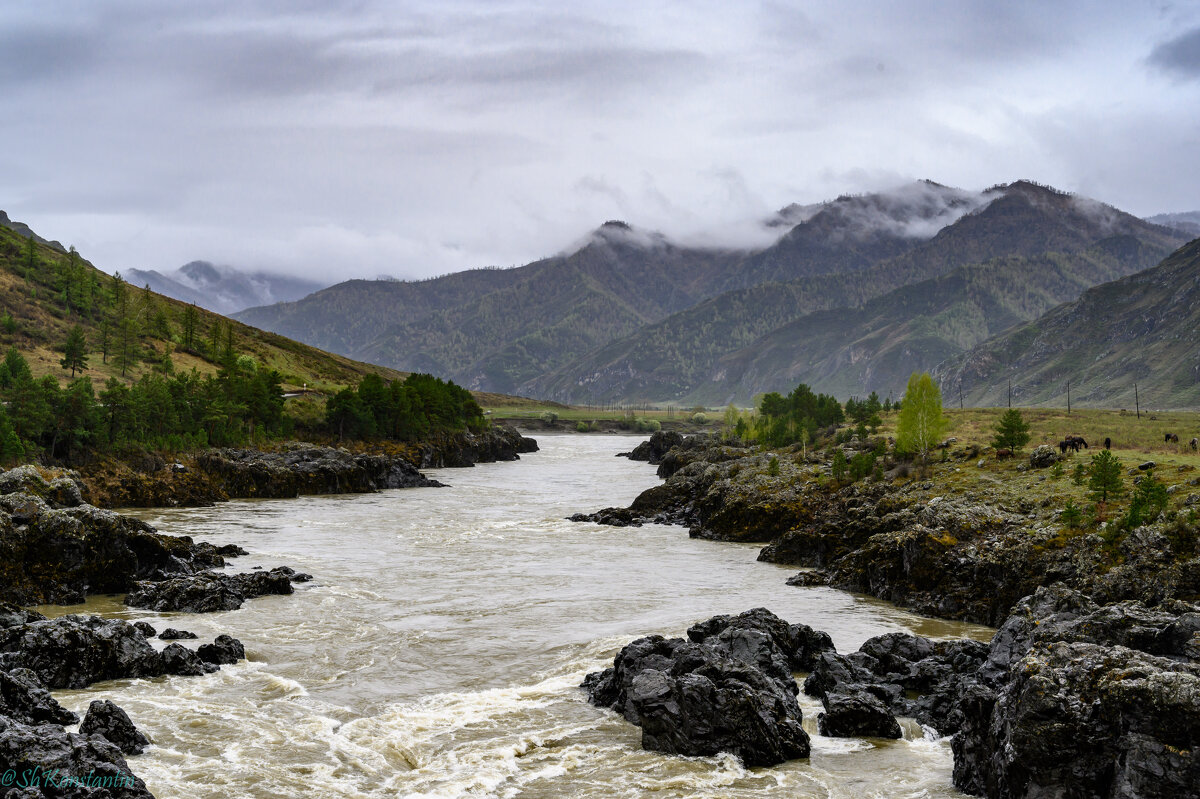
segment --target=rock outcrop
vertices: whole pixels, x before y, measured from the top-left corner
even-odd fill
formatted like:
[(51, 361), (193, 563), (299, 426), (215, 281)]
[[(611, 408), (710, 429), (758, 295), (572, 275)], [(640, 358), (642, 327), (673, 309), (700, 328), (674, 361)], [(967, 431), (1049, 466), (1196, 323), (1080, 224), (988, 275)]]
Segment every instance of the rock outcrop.
[(797, 689), (788, 664), (807, 655), (783, 648), (782, 642), (797, 638), (783, 621), (759, 608), (743, 625), (738, 617), (721, 617), (697, 626), (691, 640), (651, 636), (634, 641), (621, 650), (610, 669), (588, 675), (583, 685), (592, 704), (613, 709), (642, 728), (642, 746), (648, 750), (695, 756), (729, 752), (738, 756), (747, 766), (765, 766), (809, 755), (810, 746), (796, 699)]
[(158, 580), (225, 565), (223, 556), (210, 544), (196, 543), (189, 537), (161, 535), (143, 521), (88, 505), (59, 507), (29, 493), (0, 494), (0, 599), (20, 604), (79, 603), (90, 593), (124, 593), (138, 580)]
[(289, 567), (277, 567), (267, 571), (258, 571), (236, 574), (205, 572), (153, 582), (140, 582), (125, 598), (125, 605), (162, 612), (182, 612), (201, 613), (234, 610), (238, 608), (248, 599), (266, 595), (287, 595), (293, 593), (292, 582), (306, 582), (312, 579), (310, 575), (296, 572)]
[(641, 443), (630, 452), (617, 454), (621, 457), (627, 457), (631, 460), (648, 462), (652, 465), (660, 465), (664, 456), (673, 448), (682, 444), (683, 436), (675, 431), (655, 431), (648, 440)]
[(126, 755), (137, 755), (143, 752), (150, 742), (135, 726), (123, 709), (108, 700), (95, 700), (91, 702), (79, 729), (81, 735), (98, 735), (116, 746)]
[(39, 684), (50, 689), (83, 688), (97, 681), (136, 677), (155, 677), (170, 673), (193, 673), (166, 661), (134, 625), (119, 619), (105, 619), (95, 616), (68, 615), (49, 620), (44, 619), (0, 630), (0, 670), (26, 669), (35, 675)]
[(109, 507), (201, 506), (236, 498), (287, 498), (303, 495), (373, 492), (377, 490), (412, 487), (439, 487), (444, 485), (419, 473), (422, 468), (471, 466), (480, 462), (516, 460), (521, 453), (537, 451), (537, 442), (504, 425), (495, 425), (482, 433), (458, 433), (416, 443), (380, 442), (368, 452), (289, 441), (273, 451), (227, 448), (206, 450), (171, 464), (154, 457), (138, 465), (108, 463), (91, 468), (81, 478), (94, 502)]

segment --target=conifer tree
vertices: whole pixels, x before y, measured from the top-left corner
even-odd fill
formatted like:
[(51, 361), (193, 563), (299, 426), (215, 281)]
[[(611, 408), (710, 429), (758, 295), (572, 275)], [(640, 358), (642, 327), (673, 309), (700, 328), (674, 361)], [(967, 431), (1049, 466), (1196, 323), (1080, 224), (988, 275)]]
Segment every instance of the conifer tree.
[(87, 367), (87, 344), (83, 329), (80, 325), (75, 325), (71, 329), (63, 346), (64, 357), (59, 361), (63, 369), (69, 369), (74, 379), (76, 371), (84, 371)]
[(1009, 448), (1015, 453), (1031, 440), (1028, 423), (1025, 422), (1022, 415), (1018, 409), (1008, 409), (1002, 416), (997, 425), (992, 443), (995, 448)]
[(1091, 497), (1098, 502), (1103, 503), (1107, 502), (1110, 496), (1115, 498), (1123, 495), (1125, 490), (1122, 478), (1120, 461), (1108, 450), (1103, 450), (1092, 457), (1088, 472), (1089, 477), (1088, 482)]

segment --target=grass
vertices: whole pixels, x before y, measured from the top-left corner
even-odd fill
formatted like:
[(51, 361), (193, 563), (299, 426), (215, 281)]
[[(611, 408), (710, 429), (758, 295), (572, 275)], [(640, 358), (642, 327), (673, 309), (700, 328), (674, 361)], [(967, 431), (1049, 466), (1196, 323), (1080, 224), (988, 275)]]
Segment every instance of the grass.
[[(930, 496), (950, 492), (960, 495), (974, 494), (1007, 507), (1033, 513), (1043, 521), (1053, 521), (1069, 499), (1082, 508), (1093, 506), (1086, 485), (1074, 485), (1071, 476), (1076, 464), (1089, 464), (1092, 455), (1101, 450), (1105, 436), (1113, 440), (1112, 452), (1122, 464), (1126, 495), (1119, 501), (1109, 503), (1108, 518), (1125, 511), (1134, 483), (1130, 470), (1147, 461), (1155, 462), (1154, 476), (1169, 487), (1175, 485), (1169, 508), (1178, 509), (1190, 494), (1200, 493), (1200, 487), (1191, 484), (1200, 474), (1200, 453), (1193, 452), (1188, 443), (1193, 436), (1200, 437), (1200, 412), (1143, 413), (1140, 420), (1135, 414), (1116, 410), (1075, 409), (1069, 416), (1064, 409), (1020, 409), (1032, 436), (1030, 443), (1013, 459), (998, 462), (987, 448), (1004, 408), (976, 408), (945, 411), (949, 426), (946, 435), (957, 439), (947, 451), (947, 461), (941, 461), (941, 451), (934, 453), (928, 488), (920, 490)], [(1053, 469), (1028, 469), (1028, 455), (1038, 444), (1052, 445), (1058, 454), (1057, 443), (1068, 435), (1084, 436), (1092, 449), (1066, 454), (1061, 475), (1056, 477)], [(881, 434), (894, 435), (895, 413), (887, 414)], [(970, 458), (953, 457), (974, 445), (981, 447), (980, 455)], [(1181, 444), (1168, 444), (1162, 440), (1168, 431), (1179, 435)], [(911, 481), (922, 486), (927, 481), (914, 476)], [(1078, 531), (1063, 531), (1060, 535), (1083, 534)]]

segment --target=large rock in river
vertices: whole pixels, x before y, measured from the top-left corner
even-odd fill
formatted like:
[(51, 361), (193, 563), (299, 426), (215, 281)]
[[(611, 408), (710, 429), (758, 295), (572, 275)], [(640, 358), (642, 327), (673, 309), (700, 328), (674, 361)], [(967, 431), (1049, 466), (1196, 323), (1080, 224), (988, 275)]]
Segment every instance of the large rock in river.
[[(791, 654), (779, 646), (772, 634), (753, 624), (742, 626), (728, 621), (739, 617), (723, 617), (698, 626), (700, 642), (651, 636), (634, 641), (622, 649), (611, 668), (588, 675), (583, 685), (592, 703), (621, 712), (627, 720), (642, 727), (642, 746), (648, 750), (695, 756), (731, 752), (749, 766), (766, 766), (809, 755), (810, 746), (796, 699), (797, 688), (790, 672)], [(785, 631), (786, 623), (776, 619)]]

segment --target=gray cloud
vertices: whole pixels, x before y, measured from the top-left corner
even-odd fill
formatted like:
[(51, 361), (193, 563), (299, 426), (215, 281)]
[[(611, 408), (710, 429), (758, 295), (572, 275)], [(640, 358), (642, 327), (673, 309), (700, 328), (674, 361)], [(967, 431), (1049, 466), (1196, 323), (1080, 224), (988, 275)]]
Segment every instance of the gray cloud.
[(1153, 66), (1178, 77), (1193, 79), (1200, 78), (1200, 26), (1155, 47), (1148, 59)]
[(969, 3), (928, 0), (889, 5), (856, 0), (825, 7), (777, 0), (753, 4), (618, 1), (598, 7), (542, 2), (283, 2), (167, 4), (141, 0), (99, 0), (85, 4), (0, 5), (0, 91), (7, 114), (0, 132), (0, 166), (7, 179), (0, 206), (44, 235), (74, 244), (101, 267), (172, 269), (195, 258), (312, 276), (422, 276), (477, 266), (518, 264), (563, 250), (611, 217), (688, 243), (753, 247), (766, 241), (762, 221), (778, 208), (927, 179), (972, 190), (1025, 176), (1140, 213), (1199, 208), (1200, 165), (1194, 159), (1200, 115), (1196, 81), (1147, 80), (1146, 64), (1178, 76), (1193, 75), (1198, 10), (1172, 7), (1158, 15), (1087, 3)]

